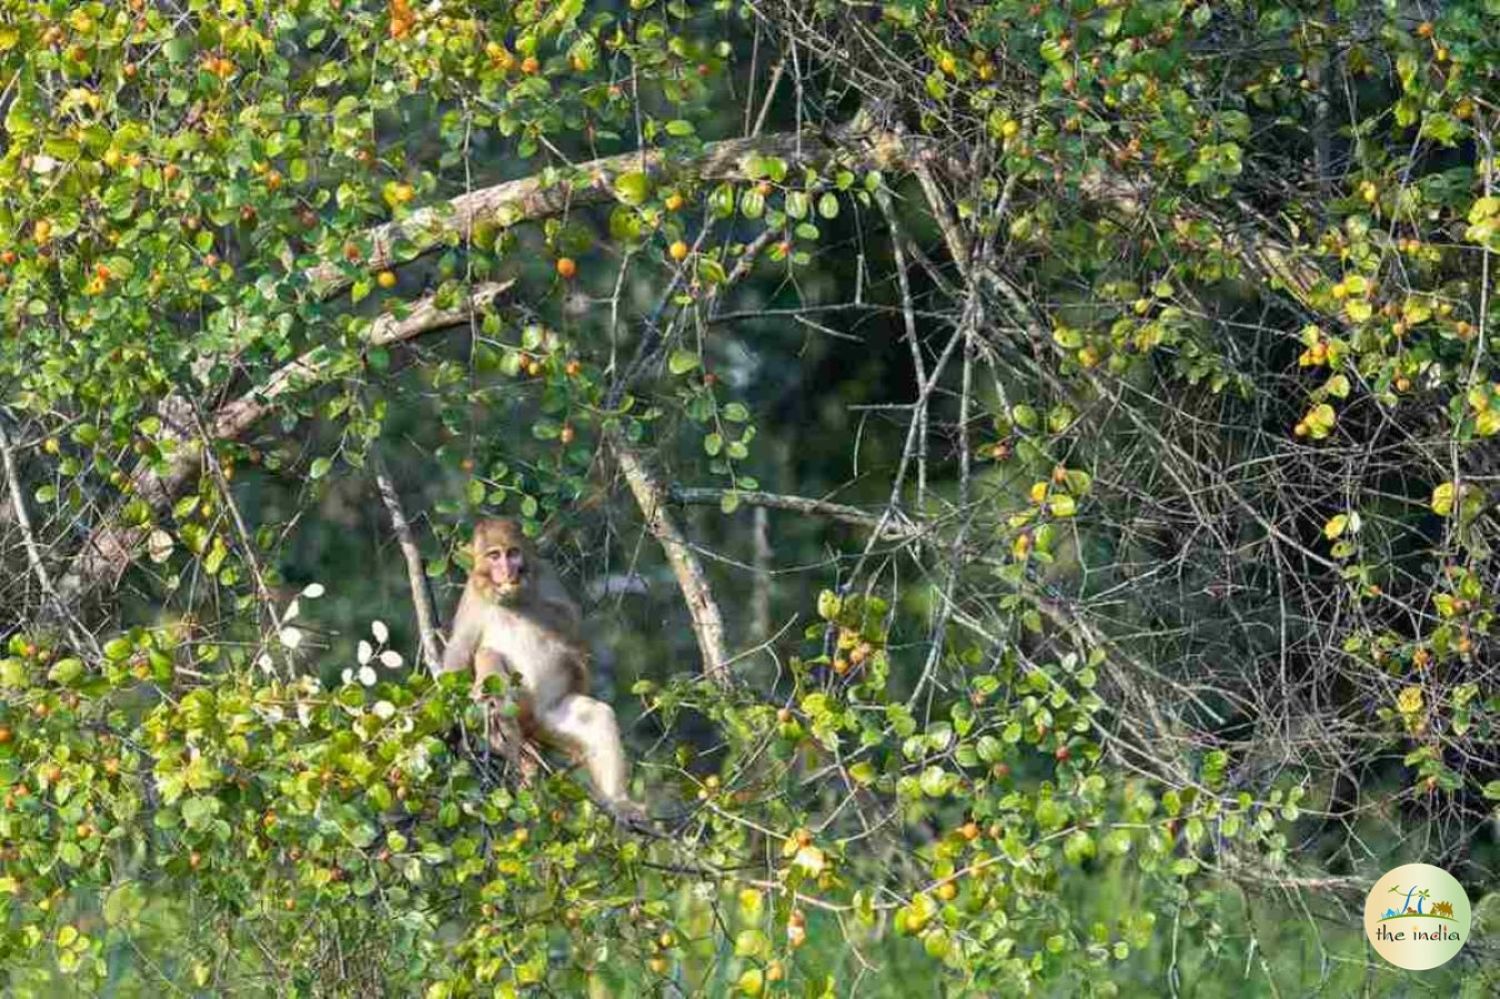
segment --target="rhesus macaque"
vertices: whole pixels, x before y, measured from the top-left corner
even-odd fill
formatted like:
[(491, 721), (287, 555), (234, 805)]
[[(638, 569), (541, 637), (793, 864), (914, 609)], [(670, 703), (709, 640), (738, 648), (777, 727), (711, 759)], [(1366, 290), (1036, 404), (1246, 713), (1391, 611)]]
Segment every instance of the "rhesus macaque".
[(581, 614), (550, 564), (538, 556), (515, 520), (489, 519), (476, 523), (472, 544), (473, 566), (453, 621), (452, 636), (443, 656), (443, 672), (474, 668), (476, 697), (481, 696), (486, 678), (498, 674), (508, 678), (518, 712), (510, 718), (493, 702), (489, 709), (491, 744), (520, 768), (523, 781), (533, 775), (535, 764), (524, 752), (525, 743), (555, 745), (585, 766), (597, 795), (616, 818), (637, 826), (645, 820), (643, 809), (628, 797), (628, 768), (613, 707), (588, 695), (588, 648), (579, 636)]

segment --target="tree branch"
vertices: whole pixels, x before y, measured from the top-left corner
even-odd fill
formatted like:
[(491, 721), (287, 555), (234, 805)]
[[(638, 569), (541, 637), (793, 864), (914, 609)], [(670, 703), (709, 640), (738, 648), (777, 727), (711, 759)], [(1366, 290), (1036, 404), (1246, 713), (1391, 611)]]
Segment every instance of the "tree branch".
[(605, 436), (643, 516), (647, 528), (662, 547), (683, 595), (704, 662), (704, 675), (716, 684), (727, 685), (729, 678), (724, 643), (723, 619), (700, 561), (667, 509), (671, 497), (640, 455), (625, 442), (618, 430), (609, 430)]
[(661, 149), (638, 150), (589, 161), (565, 172), (553, 169), (461, 195), (445, 203), (414, 211), (408, 217), (370, 229), (362, 238), (370, 247), (357, 265), (325, 262), (304, 272), (304, 276), (321, 297), (332, 295), (350, 285), (358, 274), (395, 265), (465, 237), (479, 221), (511, 225), (558, 215), (569, 209), (615, 201), (614, 180), (624, 173), (643, 172), (655, 182), (671, 171), (685, 173), (703, 181), (747, 179), (746, 162), (751, 156), (783, 158), (794, 166), (819, 165), (841, 153), (855, 160), (905, 158), (916, 143), (872, 143), (863, 149), (832, 146), (819, 134), (786, 132), (726, 140), (706, 145), (699, 157), (674, 164)]
[(51, 612), (60, 614), (64, 622), (70, 639), (76, 649), (91, 651), (96, 657), (102, 654), (93, 636), (76, 618), (67, 604), (59, 597), (35, 537), (4, 415), (0, 413), (0, 456), (16, 520), (29, 565), (41, 588), (45, 604)]
[[(746, 505), (783, 510), (827, 518), (872, 530), (881, 524), (881, 516), (855, 506), (791, 495), (754, 491), (734, 490), (733, 495)], [(718, 506), (729, 490), (672, 485), (668, 491), (668, 502), (678, 505), (707, 505)], [(888, 520), (883, 529), (882, 540), (901, 540), (916, 536), (921, 530), (911, 525)]]
[(431, 592), (427, 584), (422, 558), (399, 495), (384, 459), (377, 452), (374, 456), (375, 479), (378, 491), (391, 519), (393, 532), (404, 557), (412, 602), (418, 630), (421, 654), (427, 669), (435, 675), (440, 671), (441, 657), (437, 637), (436, 614)]

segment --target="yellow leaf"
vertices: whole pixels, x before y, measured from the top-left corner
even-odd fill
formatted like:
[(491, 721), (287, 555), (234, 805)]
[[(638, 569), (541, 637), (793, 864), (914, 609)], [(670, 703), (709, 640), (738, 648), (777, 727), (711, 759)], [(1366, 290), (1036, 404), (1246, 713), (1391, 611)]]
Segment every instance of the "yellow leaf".
[(1423, 707), (1423, 696), (1422, 689), (1418, 686), (1412, 685), (1402, 689), (1397, 698), (1398, 711), (1405, 715), (1412, 715), (1420, 712)]
[(1412, 297), (1405, 300), (1403, 307), (1403, 318), (1411, 325), (1417, 325), (1431, 318), (1432, 311), (1428, 302), (1420, 298)]
[(1435, 487), (1431, 499), (1431, 508), (1437, 514), (1444, 517), (1449, 516), (1452, 512), (1456, 492), (1455, 483), (1447, 482)]
[(1336, 422), (1336, 414), (1330, 404), (1322, 403), (1310, 410), (1304, 419), (1309, 431), (1310, 436), (1314, 439), (1322, 439), (1327, 437)]
[(1369, 302), (1362, 299), (1351, 299), (1345, 302), (1344, 311), (1352, 322), (1363, 322), (1371, 318), (1373, 314), (1373, 309)]
[(1045, 481), (1039, 481), (1034, 483), (1030, 490), (1029, 495), (1032, 502), (1039, 504), (1045, 501), (1049, 484)]
[(1325, 525), (1324, 530), (1325, 537), (1329, 540), (1334, 540), (1341, 536), (1345, 531), (1349, 523), (1349, 518), (1347, 514), (1339, 514), (1330, 519)]

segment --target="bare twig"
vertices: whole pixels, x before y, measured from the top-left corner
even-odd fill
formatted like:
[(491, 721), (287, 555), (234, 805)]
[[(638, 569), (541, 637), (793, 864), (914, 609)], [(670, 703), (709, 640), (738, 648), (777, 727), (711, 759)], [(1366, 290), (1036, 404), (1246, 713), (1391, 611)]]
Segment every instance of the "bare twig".
[[(763, 507), (825, 517), (869, 529), (873, 529), (882, 523), (882, 516), (854, 506), (804, 497), (756, 491), (735, 490), (731, 492), (740, 502), (753, 507)], [(668, 494), (669, 501), (677, 504), (718, 506), (730, 490), (672, 485)], [(903, 520), (887, 521), (881, 537), (888, 540), (899, 540), (915, 536), (919, 532)]]

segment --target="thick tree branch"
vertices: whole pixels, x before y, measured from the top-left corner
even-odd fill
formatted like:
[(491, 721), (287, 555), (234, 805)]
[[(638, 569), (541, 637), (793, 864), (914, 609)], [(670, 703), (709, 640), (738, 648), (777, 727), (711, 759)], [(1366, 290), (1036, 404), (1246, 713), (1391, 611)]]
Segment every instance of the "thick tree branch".
[(724, 643), (723, 619), (700, 561), (667, 509), (672, 500), (666, 489), (640, 455), (623, 440), (618, 430), (607, 432), (607, 440), (641, 512), (647, 528), (662, 547), (684, 597), (704, 662), (704, 675), (717, 684), (727, 684), (729, 679)]
[(369, 244), (368, 252), (356, 266), (326, 261), (303, 274), (320, 296), (332, 295), (350, 285), (358, 274), (399, 264), (438, 247), (459, 242), (479, 221), (510, 225), (551, 217), (567, 210), (615, 200), (614, 182), (622, 173), (643, 172), (655, 182), (673, 171), (707, 182), (748, 179), (747, 162), (752, 157), (780, 157), (795, 166), (817, 166), (841, 154), (851, 161), (898, 167), (917, 147), (914, 141), (870, 141), (874, 136), (850, 136), (851, 146), (835, 146), (816, 133), (789, 132), (709, 143), (697, 158), (673, 162), (660, 149), (634, 151), (588, 161), (570, 170), (549, 169), (538, 174), (467, 193), (444, 203), (416, 211), (407, 217), (371, 229), (361, 238)]

